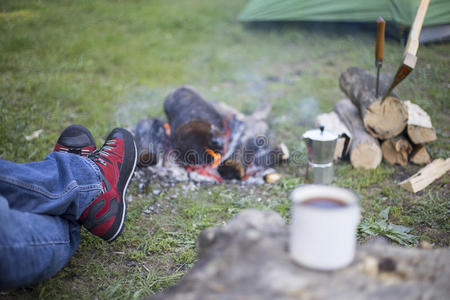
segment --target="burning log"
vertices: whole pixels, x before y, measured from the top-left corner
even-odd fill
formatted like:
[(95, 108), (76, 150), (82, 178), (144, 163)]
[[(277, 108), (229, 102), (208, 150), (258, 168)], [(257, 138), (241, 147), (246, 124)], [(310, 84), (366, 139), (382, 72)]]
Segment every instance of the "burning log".
[(265, 168), (274, 166), (289, 161), (289, 152), (287, 146), (283, 143), (282, 143), (274, 147), (269, 145), (258, 152), (256, 156), (254, 162), (256, 166), (266, 167)]
[(246, 174), (248, 166), (252, 164), (254, 160), (255, 154), (257, 150), (254, 141), (248, 140), (238, 145), (229, 158), (225, 159), (219, 166), (217, 170), (222, 178), (227, 180), (234, 179), (238, 179), (240, 180), (244, 178)]
[(221, 115), (214, 107), (193, 90), (187, 87), (180, 87), (166, 97), (164, 104), (164, 109), (167, 116), (170, 127), (170, 141), (177, 159), (186, 164), (193, 165), (209, 164), (220, 160), (220, 155), (223, 154), (224, 140), (224, 121)]
[(428, 153), (425, 147), (425, 146), (418, 144), (420, 145), (414, 145), (413, 148), (414, 148), (409, 158), (412, 163), (419, 165), (429, 164), (431, 161), (430, 155)]
[(226, 158), (218, 167), (218, 171), (222, 178), (230, 180), (231, 179), (237, 179), (242, 180), (248, 175), (250, 175), (249, 168), (253, 167), (256, 171), (277, 165), (288, 160), (289, 158), (289, 153), (286, 146), (283, 143), (278, 146), (272, 147), (264, 136), (255, 136), (247, 139), (238, 145), (235, 150), (231, 153), (230, 157)]
[(381, 146), (383, 157), (391, 164), (398, 164), (405, 167), (408, 163), (408, 156), (413, 150), (412, 146), (408, 140), (406, 136), (401, 135), (384, 141)]
[(371, 169), (375, 168), (380, 164), (382, 157), (381, 149), (379, 143), (376, 139), (366, 132), (360, 117), (357, 107), (348, 99), (341, 100), (335, 105), (334, 110), (336, 112), (340, 119), (349, 130), (353, 139), (350, 149), (350, 160), (354, 168), (361, 167), (367, 169)]
[(228, 180), (233, 179), (242, 179), (246, 176), (248, 167), (254, 164), (256, 156), (264, 149), (267, 149), (267, 141), (264, 136), (266, 134), (267, 126), (265, 122), (258, 124), (257, 122), (252, 125), (256, 126), (249, 126), (244, 121), (245, 117), (244, 115), (242, 120), (238, 120), (237, 116), (228, 122), (232, 125), (231, 139), (229, 145), (230, 148), (228, 152), (219, 166), (217, 170), (221, 177)]
[(417, 144), (421, 144), (429, 142), (436, 140), (436, 134), (431, 122), (431, 119), (427, 113), (419, 106), (409, 101), (404, 101), (408, 113), (407, 130), (408, 135), (413, 143)]
[(347, 156), (349, 151), (352, 140), (351, 134), (347, 127), (342, 123), (337, 114), (333, 110), (333, 112), (321, 114), (316, 117), (315, 122), (316, 127), (324, 126), (325, 129), (332, 131), (338, 134), (345, 133), (349, 137), (349, 141), (344, 154), (345, 145), (345, 139), (337, 139), (336, 146), (334, 154), (334, 160), (337, 160)]
[[(382, 104), (380, 96), (377, 100), (375, 96), (376, 77), (364, 69), (355, 67), (351, 67), (341, 74), (339, 83), (341, 89), (358, 108), (365, 128), (373, 136), (380, 139), (388, 139), (394, 137), (402, 132), (406, 128), (408, 117), (408, 112), (402, 101), (399, 100), (394, 93), (391, 93), (392, 97), (387, 97)], [(387, 77), (382, 75), (379, 84), (379, 94), (384, 95), (389, 87), (390, 81)]]
[(164, 126), (164, 122), (160, 120), (155, 118), (149, 119), (144, 119), (138, 122), (135, 128), (135, 139), (137, 148), (138, 158), (137, 165), (140, 167), (144, 167), (153, 165), (157, 164), (158, 160), (162, 158), (166, 149), (168, 141)]
[(245, 115), (224, 103), (218, 103), (215, 105), (222, 115), (227, 116), (234, 116), (228, 120), (231, 138), (227, 148), (227, 152), (217, 170), (223, 179), (237, 179), (241, 180), (245, 178), (253, 172), (257, 172), (261, 170), (283, 162), (289, 160), (289, 152), (284, 143), (274, 147), (270, 143), (267, 137), (268, 126), (266, 119), (271, 110), (271, 102), (264, 102), (250, 115)]

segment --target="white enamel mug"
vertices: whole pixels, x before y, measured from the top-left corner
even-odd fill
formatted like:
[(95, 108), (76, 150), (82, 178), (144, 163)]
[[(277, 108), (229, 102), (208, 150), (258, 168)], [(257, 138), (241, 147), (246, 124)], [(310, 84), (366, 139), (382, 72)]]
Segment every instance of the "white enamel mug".
[(347, 189), (332, 186), (322, 185), (304, 185), (297, 188), (291, 193), (292, 207), (292, 212), (290, 235), (290, 255), (295, 261), (303, 266), (320, 270), (332, 270), (341, 268), (350, 264), (354, 259), (356, 244), (356, 232), (360, 217), (359, 202), (358, 196), (353, 192)]

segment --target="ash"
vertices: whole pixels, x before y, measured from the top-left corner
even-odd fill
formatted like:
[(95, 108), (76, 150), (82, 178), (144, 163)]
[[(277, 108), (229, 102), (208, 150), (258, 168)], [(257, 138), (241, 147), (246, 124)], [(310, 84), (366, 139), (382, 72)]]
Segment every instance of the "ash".
[[(181, 166), (175, 161), (165, 162), (164, 166), (161, 161), (157, 165), (141, 168), (137, 168), (134, 175), (134, 180), (138, 181), (139, 189), (140, 193), (146, 189), (151, 182), (157, 182), (163, 188), (173, 187), (178, 183), (184, 183), (182, 188), (188, 191), (192, 191), (196, 190), (198, 186), (205, 185), (218, 184), (222, 182), (217, 180), (213, 177), (200, 174), (194, 171), (189, 171)], [(269, 168), (262, 170), (258, 168), (254, 168), (253, 171), (254, 175), (249, 177), (245, 180), (239, 180), (235, 179), (229, 180), (223, 180), (229, 183), (233, 183), (246, 186), (249, 185), (261, 185), (265, 183), (264, 179), (265, 175), (277, 172), (273, 168)], [(161, 189), (157, 189), (152, 192), (155, 195), (159, 195), (162, 191)]]

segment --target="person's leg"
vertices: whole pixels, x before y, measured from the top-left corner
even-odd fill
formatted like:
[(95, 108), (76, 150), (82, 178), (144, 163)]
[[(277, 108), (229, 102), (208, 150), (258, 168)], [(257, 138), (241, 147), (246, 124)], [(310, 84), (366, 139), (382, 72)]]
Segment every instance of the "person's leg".
[(80, 226), (77, 222), (73, 222), (57, 216), (53, 216), (36, 214), (15, 210), (10, 208), (7, 200), (0, 195), (0, 218), (1, 222), (0, 231), (0, 290), (11, 289), (36, 283), (48, 279), (57, 273), (68, 261), (76, 249), (80, 241)]
[(11, 209), (32, 213), (57, 216), (61, 216), (71, 221), (76, 221), (96, 196), (100, 194), (102, 190), (101, 174), (99, 169), (93, 161), (87, 158), (71, 154), (54, 152), (48, 155), (44, 161), (20, 164), (8, 161), (0, 160), (0, 194), (6, 198)]
[(71, 154), (51, 153), (44, 161), (21, 164), (0, 160), (0, 219), (2, 223), (0, 227), (0, 289), (9, 289), (31, 284), (45, 280), (56, 274), (69, 260), (78, 246), (80, 239), (80, 226), (77, 221), (83, 212), (101, 192), (102, 186), (99, 169), (90, 159)]
[[(136, 147), (132, 135), (126, 130), (117, 128), (111, 132), (102, 148), (86, 158), (64, 153), (52, 153), (42, 162), (19, 164), (0, 160), (0, 195), (4, 196), (0, 203), (0, 219), (10, 225), (0, 228), (0, 269), (2, 277), (0, 288), (8, 288), (25, 285), (46, 279), (56, 274), (69, 259), (78, 245), (80, 230), (79, 223), (83, 224), (90, 232), (110, 242), (118, 237), (123, 228), (126, 212), (125, 194), (136, 164)], [(15, 268), (17, 260), (21, 260), (20, 266), (29, 264), (29, 268)], [(13, 229), (18, 227), (19, 233)]]

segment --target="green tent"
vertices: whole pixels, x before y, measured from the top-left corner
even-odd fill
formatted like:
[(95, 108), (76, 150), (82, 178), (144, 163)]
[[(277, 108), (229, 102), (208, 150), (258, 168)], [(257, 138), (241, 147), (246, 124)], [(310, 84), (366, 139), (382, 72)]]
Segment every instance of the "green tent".
[[(250, 0), (239, 16), (239, 20), (244, 22), (263, 21), (289, 21), (356, 22), (376, 22), (378, 16), (382, 16), (387, 22), (394, 23), (398, 28), (402, 29), (410, 27), (413, 22), (420, 0)], [(421, 41), (425, 42), (439, 40), (447, 40), (450, 36), (450, 0), (431, 0), (425, 20), (421, 37)]]

